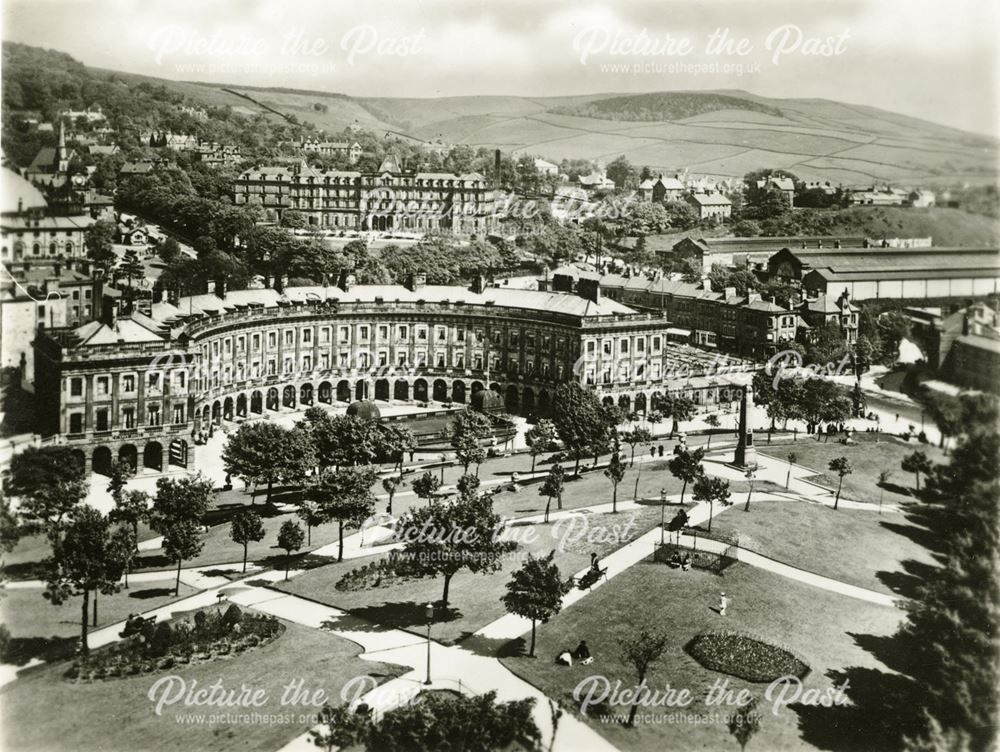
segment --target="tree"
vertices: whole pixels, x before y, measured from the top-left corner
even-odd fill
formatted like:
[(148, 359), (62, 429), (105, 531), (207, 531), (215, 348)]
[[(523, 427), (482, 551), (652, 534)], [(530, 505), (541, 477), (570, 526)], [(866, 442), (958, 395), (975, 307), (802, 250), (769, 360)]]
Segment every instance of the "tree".
[(694, 418), (695, 408), (695, 404), (690, 398), (678, 395), (679, 396), (668, 396), (663, 398), (658, 406), (665, 416), (673, 418), (673, 422), (671, 430), (671, 437), (680, 431), (680, 423)]
[(163, 536), (162, 549), (168, 560), (176, 562), (175, 596), (179, 594), (179, 582), (182, 564), (183, 560), (194, 558), (200, 553), (203, 547), (203, 542), (200, 538), (200, 526), (192, 520), (176, 520), (165, 524), (160, 531)]
[(848, 390), (839, 384), (819, 378), (799, 380), (790, 380), (782, 382), (781, 389), (776, 390), (779, 394), (786, 389), (794, 389), (794, 384), (799, 383), (792, 417), (798, 418), (814, 425), (843, 422), (849, 418), (852, 412), (852, 401)]
[(631, 453), (630, 456), (630, 467), (634, 467), (635, 450), (638, 445), (646, 444), (652, 442), (654, 437), (650, 430), (642, 427), (636, 427), (628, 431), (622, 433), (620, 438), (630, 446)]
[(124, 523), (130, 526), (135, 539), (138, 540), (138, 524), (148, 519), (150, 512), (150, 495), (143, 491), (134, 489), (123, 492), (115, 500), (115, 505), (109, 514), (109, 520), (114, 523)]
[(401, 519), (397, 526), (398, 539), (403, 542), (403, 559), (406, 567), (423, 576), (444, 576), (442, 605), (447, 608), (451, 578), (463, 568), (475, 573), (487, 574), (500, 568), (502, 555), (513, 548), (514, 543), (501, 541), (495, 531), (500, 530), (501, 517), (494, 512), (490, 496), (481, 496), (470, 498), (460, 498), (449, 504), (432, 500), (427, 506), (411, 509)]
[(845, 476), (852, 473), (853, 469), (848, 459), (842, 456), (834, 459), (829, 462), (829, 469), (837, 474), (839, 479), (838, 486), (835, 499), (834, 510), (838, 508), (839, 501), (843, 480)]
[(133, 290), (133, 281), (143, 280), (146, 275), (144, 266), (138, 257), (137, 252), (132, 248), (127, 249), (117, 267), (116, 274), (124, 278), (127, 284), (127, 298), (130, 302), (134, 295)]
[(60, 445), (38, 447), (32, 446), (12, 456), (10, 463), (10, 475), (7, 481), (7, 490), (12, 496), (26, 497), (31, 496), (40, 490), (65, 484), (84, 481), (86, 476), (83, 458), (68, 446)]
[(480, 479), (476, 476), (471, 474), (464, 474), (457, 480), (456, 487), (460, 498), (471, 498), (476, 496), (481, 483)]
[(714, 515), (714, 502), (727, 503), (731, 495), (729, 482), (721, 478), (701, 474), (694, 483), (694, 498), (699, 501), (707, 501), (710, 506), (710, 516), (708, 522), (708, 532), (711, 532), (712, 523)]
[(295, 514), (306, 524), (307, 545), (311, 547), (311, 529), (325, 522), (321, 507), (315, 500), (309, 499), (302, 499), (296, 503), (298, 508)]
[(637, 173), (635, 169), (623, 154), (608, 164), (605, 173), (608, 178), (614, 182), (617, 188), (622, 189), (630, 188), (635, 186)]
[(710, 450), (713, 429), (719, 428), (720, 424), (719, 417), (713, 413), (706, 416), (704, 420), (710, 429), (707, 434), (708, 436), (706, 451)]
[(626, 472), (626, 467), (620, 456), (620, 449), (617, 443), (613, 447), (609, 464), (604, 473), (605, 476), (612, 482), (613, 488), (613, 513), (617, 513), (617, 489), (619, 484), (623, 479)]
[(229, 436), (222, 454), (225, 469), (228, 473), (254, 481), (259, 480), (267, 482), (267, 494), (266, 501), (270, 501), (274, 482), (293, 482), (301, 480), (316, 463), (316, 457), (309, 435), (301, 429), (286, 429), (274, 423), (262, 421), (242, 424), (237, 431)]
[(757, 711), (758, 703), (757, 699), (753, 698), (747, 704), (739, 706), (730, 716), (728, 726), (729, 731), (739, 744), (743, 752), (750, 740), (760, 729), (762, 721), (762, 715)]
[(179, 242), (173, 237), (168, 237), (158, 246), (157, 254), (165, 264), (171, 264), (181, 253), (181, 248)]
[(789, 452), (787, 456), (788, 468), (786, 478), (786, 491), (790, 486), (790, 482), (792, 467), (798, 460), (798, 455), (794, 452)]
[(111, 559), (122, 566), (124, 581), (124, 587), (128, 589), (128, 575), (138, 554), (137, 540), (132, 529), (128, 527), (119, 526), (111, 533), (108, 546), (109, 555)]
[(565, 447), (572, 455), (575, 462), (573, 475), (578, 475), (580, 459), (597, 441), (603, 441), (606, 435), (606, 417), (596, 396), (591, 391), (585, 390), (576, 382), (562, 384), (556, 389), (553, 398), (553, 422), (559, 437)]
[(20, 539), (21, 533), (19, 521), (17, 515), (11, 507), (9, 499), (3, 493), (2, 488), (0, 488), (0, 551), (9, 552), (15, 548)]
[(343, 560), (345, 525), (356, 527), (375, 512), (375, 499), (372, 488), (376, 479), (375, 469), (351, 467), (338, 470), (327, 470), (311, 480), (308, 485), (308, 494), (318, 502), (321, 516), (327, 521), (336, 521), (338, 525), (338, 562)]
[(382, 487), (388, 496), (387, 514), (392, 514), (392, 506), (394, 495), (402, 482), (401, 478), (397, 476), (390, 476), (382, 480)]
[(300, 550), (303, 544), (304, 539), (304, 535), (300, 526), (291, 520), (285, 520), (279, 529), (277, 545), (286, 552), (285, 566), (285, 580), (287, 580), (289, 571), (290, 559), (292, 552)]
[(309, 730), (309, 735), (314, 745), (328, 752), (334, 752), (334, 750), (351, 748), (364, 741), (371, 726), (371, 721), (369, 716), (357, 712), (353, 712), (347, 704), (336, 706), (324, 705), (317, 717), (317, 727)]
[(512, 574), (512, 579), (506, 584), (507, 592), (501, 599), (508, 613), (514, 614), (531, 620), (532, 627), (529, 657), (535, 657), (536, 622), (546, 623), (561, 609), (563, 597), (573, 588), (571, 580), (562, 578), (558, 567), (553, 560), (555, 551), (551, 551), (547, 556), (539, 558), (529, 555), (523, 566)]
[(112, 463), (110, 470), (109, 481), (107, 489), (116, 505), (123, 497), (127, 484), (128, 480), (134, 476), (135, 472), (130, 463), (120, 460)]
[(546, 419), (542, 419), (525, 432), (524, 438), (529, 450), (532, 460), (530, 473), (534, 473), (537, 458), (542, 454), (552, 450), (555, 446), (557, 435), (554, 423)]
[(683, 505), (685, 492), (688, 484), (693, 482), (703, 474), (702, 463), (706, 452), (700, 448), (689, 451), (685, 446), (673, 458), (668, 461), (668, 468), (673, 476), (682, 482), (682, 490), (679, 503)]
[(63, 481), (53, 484), (49, 483), (42, 485), (27, 498), (22, 497), (22, 501), (18, 511), (21, 522), (21, 533), (42, 532), (51, 540), (58, 538), (67, 518), (78, 506), (85, 497), (88, 489), (86, 483), (81, 481)]
[(68, 597), (82, 595), (81, 618), (81, 649), (85, 654), (89, 649), (87, 633), (90, 597), (91, 593), (111, 594), (119, 590), (118, 582), (124, 570), (124, 563), (114, 555), (117, 550), (111, 543), (108, 521), (99, 511), (88, 505), (80, 505), (72, 514), (60, 539), (53, 541), (52, 555), (45, 561), (46, 575), (46, 589), (43, 596), (54, 605), (61, 605)]
[(413, 490), (419, 498), (431, 500), (437, 492), (441, 485), (441, 482), (438, 477), (429, 471), (427, 471), (415, 480), (412, 483)]
[(492, 432), (492, 425), (489, 418), (484, 414), (476, 411), (466, 410), (453, 420), (451, 432), (451, 445), (455, 450), (456, 456), (463, 467), (463, 473), (467, 473), (470, 464), (475, 463), (478, 467), (486, 457), (485, 449), (481, 445), (481, 440)]
[(556, 462), (550, 469), (548, 474), (539, 490), (539, 495), (547, 497), (544, 519), (545, 524), (549, 522), (549, 511), (552, 498), (556, 497), (558, 507), (561, 511), (562, 507), (561, 498), (565, 483), (565, 474), (561, 465)]
[(425, 752), (498, 752), (511, 749), (537, 750), (541, 742), (541, 734), (532, 717), (534, 698), (527, 698), (500, 703), (496, 701), (497, 691), (492, 690), (483, 694), (467, 697), (463, 695), (451, 696), (430, 693), (418, 703), (407, 703), (385, 713), (380, 722), (372, 727), (367, 737), (366, 748), (367, 752), (409, 752), (416, 749)]
[[(669, 637), (665, 632), (646, 627), (642, 627), (630, 636), (618, 639), (621, 661), (635, 670), (637, 678), (637, 686), (643, 686), (649, 670), (660, 658), (669, 645)], [(630, 708), (626, 726), (633, 728), (637, 707), (638, 694)]]
[(84, 244), (89, 260), (97, 266), (108, 271), (116, 258), (113, 249), (113, 242), (116, 231), (115, 223), (109, 219), (99, 219), (85, 231)]
[(901, 462), (901, 469), (905, 472), (915, 473), (916, 489), (919, 494), (920, 488), (920, 473), (927, 474), (932, 470), (932, 465), (927, 455), (922, 450), (917, 450), (912, 453), (905, 456)]
[(243, 546), (242, 572), (246, 572), (248, 546), (250, 542), (259, 542), (264, 538), (265, 532), (261, 517), (253, 510), (245, 509), (238, 512), (232, 519), (230, 532), (231, 538), (234, 542)]

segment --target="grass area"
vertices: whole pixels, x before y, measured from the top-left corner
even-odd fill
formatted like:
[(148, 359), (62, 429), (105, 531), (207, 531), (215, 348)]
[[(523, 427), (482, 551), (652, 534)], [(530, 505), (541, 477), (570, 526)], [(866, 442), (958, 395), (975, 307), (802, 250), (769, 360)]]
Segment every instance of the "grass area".
[[(451, 580), (448, 612), (440, 616), (434, 627), (435, 638), (443, 642), (455, 643), (506, 613), (500, 600), (513, 571), (521, 567), (527, 554), (546, 555), (555, 548), (555, 561), (565, 577), (588, 567), (591, 551), (603, 557), (659, 523), (659, 508), (650, 508), (635, 512), (587, 516), (586, 533), (582, 527), (567, 528), (565, 521), (560, 528), (554, 523), (514, 527), (513, 534), (518, 536), (519, 548), (505, 559), (500, 570), (486, 575), (461, 571)], [(335, 585), (345, 573), (378, 558), (371, 558), (321, 566), (278, 585), (281, 589), (318, 600), (384, 626), (408, 629), (423, 628), (425, 603), (441, 601), (444, 578), (428, 578), (360, 591), (337, 591)], [(625, 527), (633, 518), (636, 524), (627, 532)], [(616, 532), (629, 539), (612, 540)]]
[[(322, 631), (287, 623), (285, 633), (273, 642), (251, 652), (249, 661), (240, 657), (174, 668), (167, 672), (89, 684), (76, 684), (61, 679), (65, 664), (47, 666), (27, 671), (25, 675), (0, 690), (0, 744), (8, 750), (100, 749), (106, 752), (131, 752), (154, 749), (163, 752), (211, 749), (217, 752), (252, 750), (273, 752), (312, 726), (317, 708), (307, 705), (281, 705), (282, 689), (294, 680), (303, 679), (306, 690), (324, 689), (334, 703), (339, 703), (342, 686), (354, 677), (369, 675), (380, 683), (404, 672), (399, 666), (360, 660), (358, 645)], [(242, 685), (264, 692), (268, 702), (257, 708), (186, 707), (181, 703), (165, 706), (159, 716), (148, 694), (153, 683), (169, 673), (181, 677), (190, 688), (196, 680), (200, 689), (219, 681), (225, 689), (239, 691)], [(270, 717), (268, 722), (232, 717), (253, 712)], [(210, 724), (210, 716), (228, 713), (231, 717)], [(199, 716), (207, 721), (184, 721)]]
[[(825, 505), (796, 501), (751, 501), (751, 511), (745, 514), (741, 502), (713, 520), (712, 537), (738, 536), (741, 546), (791, 565), (852, 584), (887, 593), (893, 592), (896, 575), (905, 560), (914, 560), (930, 565), (936, 563), (922, 543), (923, 531), (910, 525), (900, 513), (883, 513), (842, 508), (836, 511)], [(696, 528), (703, 532), (705, 524)]]
[[(44, 598), (42, 588), (8, 589), (0, 603), (0, 618), (10, 631), (12, 639), (5, 662), (23, 665), (34, 657), (61, 657), (74, 650), (80, 631), (82, 597), (73, 597), (57, 607)], [(194, 593), (193, 589), (181, 583), (178, 597), (174, 595), (174, 579), (136, 583), (114, 595), (99, 595), (97, 628), (126, 619), (131, 614), (154, 609)], [(91, 615), (93, 607), (93, 596), (91, 602)]]
[[(636, 684), (635, 673), (620, 660), (616, 638), (633, 633), (642, 624), (662, 629), (671, 637), (669, 646), (647, 676), (648, 686), (662, 691), (666, 685), (676, 690), (689, 689), (695, 699), (688, 708), (664, 707), (640, 708), (640, 712), (679, 716), (679, 720), (648, 723), (629, 729), (610, 719), (593, 716), (587, 721), (619, 749), (643, 751), (737, 748), (722, 719), (728, 706), (708, 706), (703, 701), (715, 681), (727, 681), (730, 690), (748, 689), (762, 701), (763, 725), (751, 744), (758, 750), (814, 748), (802, 739), (796, 712), (782, 707), (776, 717), (762, 697), (765, 686), (714, 672), (701, 666), (682, 649), (696, 634), (723, 629), (745, 632), (792, 651), (812, 668), (803, 684), (807, 688), (829, 688), (832, 684), (825, 671), (846, 666), (883, 667), (873, 656), (860, 647), (853, 633), (884, 635), (892, 633), (903, 616), (900, 611), (846, 598), (737, 563), (721, 577), (694, 569), (686, 572), (643, 561), (538, 628), (537, 658), (504, 656), (504, 664), (576, 713), (580, 703), (572, 698), (574, 688), (587, 677), (600, 674), (628, 689)], [(553, 661), (560, 651), (573, 648), (582, 639), (586, 640), (595, 659), (593, 665), (558, 666)], [(723, 589), (731, 599), (726, 617), (720, 617), (714, 608)], [(608, 708), (609, 713), (628, 712), (627, 706)]]
[[(901, 459), (917, 450), (923, 450), (934, 463), (948, 462), (941, 449), (914, 441), (906, 442), (883, 435), (878, 444), (874, 440), (874, 435), (854, 433), (858, 443), (846, 445), (835, 442), (807, 440), (775, 449), (764, 446), (757, 447), (759, 452), (786, 462), (789, 451), (798, 456), (796, 464), (816, 470), (817, 474), (805, 480), (836, 489), (838, 477), (828, 469), (829, 462), (836, 457), (847, 457), (853, 469), (852, 473), (844, 478), (842, 498), (878, 504), (884, 494), (884, 503), (900, 503), (913, 500), (910, 491), (916, 486), (913, 474), (904, 472), (900, 467)], [(882, 489), (878, 484), (879, 473), (884, 470), (890, 471), (892, 475)]]

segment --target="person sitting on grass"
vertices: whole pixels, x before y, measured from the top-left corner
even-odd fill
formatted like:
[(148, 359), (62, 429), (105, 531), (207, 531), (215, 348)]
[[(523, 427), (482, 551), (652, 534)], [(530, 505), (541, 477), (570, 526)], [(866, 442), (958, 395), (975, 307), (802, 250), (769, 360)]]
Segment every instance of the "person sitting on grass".
[(583, 665), (588, 665), (594, 662), (585, 640), (581, 640), (580, 644), (576, 648), (571, 655)]
[(573, 659), (570, 652), (563, 650), (557, 657), (555, 662), (560, 665), (572, 666)]
[(681, 568), (684, 572), (690, 570), (691, 566), (690, 554), (685, 554), (681, 562)]
[(678, 551), (674, 551), (672, 556), (668, 563), (671, 568), (679, 568), (682, 564), (682, 560)]

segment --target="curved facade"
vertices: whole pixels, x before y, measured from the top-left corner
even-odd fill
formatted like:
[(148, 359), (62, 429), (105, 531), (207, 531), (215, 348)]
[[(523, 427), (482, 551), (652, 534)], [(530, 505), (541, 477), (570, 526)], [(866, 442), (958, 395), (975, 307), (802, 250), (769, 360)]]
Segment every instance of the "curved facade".
[(170, 458), (180, 465), (187, 444), (224, 423), (319, 404), (344, 404), (357, 400), (470, 403), (472, 393), (489, 388), (501, 395), (509, 413), (546, 415), (557, 384), (576, 378), (601, 393), (602, 399), (643, 413), (661, 394), (687, 390), (704, 403), (717, 401), (725, 379), (710, 384), (699, 367), (676, 371), (679, 361), (695, 358), (690, 348), (667, 343), (667, 321), (662, 315), (637, 313), (615, 302), (565, 294), (494, 288), (474, 292), (461, 287), (416, 286), (363, 286), (347, 289), (299, 288), (232, 292), (223, 299), (209, 294), (153, 306), (152, 317), (141, 314), (43, 333), (36, 340), (36, 380), (47, 431), (83, 448), (96, 469), (102, 469), (109, 454), (161, 470)]

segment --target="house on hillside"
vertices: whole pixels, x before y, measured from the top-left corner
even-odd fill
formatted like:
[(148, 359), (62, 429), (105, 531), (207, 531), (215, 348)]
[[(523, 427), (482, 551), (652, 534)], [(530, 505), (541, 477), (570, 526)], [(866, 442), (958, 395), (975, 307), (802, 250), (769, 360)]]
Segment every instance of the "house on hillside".
[(795, 187), (794, 182), (791, 178), (774, 176), (769, 177), (756, 181), (756, 187), (761, 190), (772, 187), (784, 193), (788, 197), (789, 206), (794, 206)]
[(689, 204), (693, 206), (698, 213), (699, 219), (703, 220), (711, 218), (724, 219), (731, 217), (732, 211), (732, 204), (730, 200), (721, 194), (692, 194), (687, 200)]
[(540, 158), (535, 158), (534, 163), (535, 169), (541, 174), (547, 176), (557, 176), (559, 172), (559, 166)]

